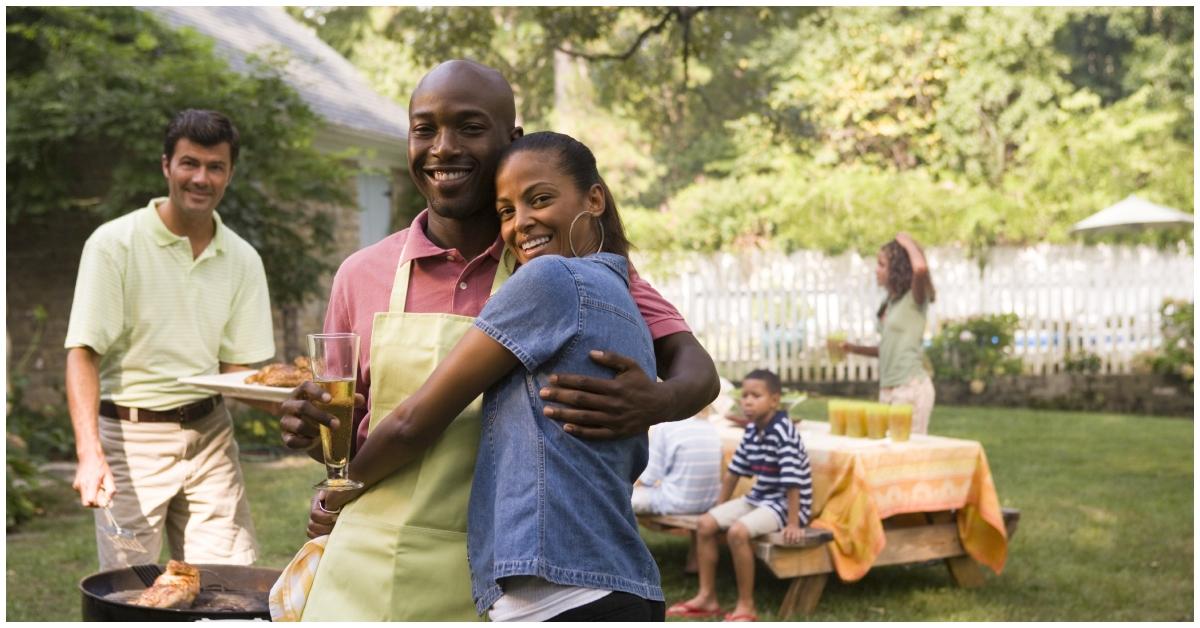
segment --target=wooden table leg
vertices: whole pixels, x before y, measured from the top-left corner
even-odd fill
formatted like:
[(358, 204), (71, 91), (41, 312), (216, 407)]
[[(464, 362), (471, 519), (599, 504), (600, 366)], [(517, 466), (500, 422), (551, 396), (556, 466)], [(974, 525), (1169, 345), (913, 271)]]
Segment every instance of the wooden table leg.
[(966, 588), (982, 587), (985, 581), (981, 565), (968, 555), (944, 559), (952, 578), (959, 587)]
[(816, 609), (828, 578), (828, 574), (819, 574), (794, 578), (791, 583), (779, 610), (779, 618), (784, 621), (799, 610), (802, 615), (808, 616)]
[[(974, 588), (983, 586), (985, 581), (981, 565), (967, 554), (945, 559), (945, 563), (952, 578), (956, 585), (963, 588)], [(929, 513), (929, 520), (933, 523), (944, 523), (956, 521), (956, 514), (952, 511), (944, 511), (940, 512)]]

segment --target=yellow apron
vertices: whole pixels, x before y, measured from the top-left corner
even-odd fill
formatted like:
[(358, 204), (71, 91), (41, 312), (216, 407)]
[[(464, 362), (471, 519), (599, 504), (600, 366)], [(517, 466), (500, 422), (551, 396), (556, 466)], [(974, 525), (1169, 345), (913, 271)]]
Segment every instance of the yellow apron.
[[(423, 456), (376, 485), (345, 507), (337, 522), (320, 563), (303, 614), (303, 621), (349, 621), (481, 620), (474, 608), (466, 549), (468, 503), (481, 430), (481, 398), (472, 401)], [(375, 313), (371, 345), (371, 412), (369, 430), (373, 431), (388, 413), (417, 390), (471, 326), (475, 319), (457, 314), (404, 313), (409, 282), (411, 262), (398, 265), (388, 312)], [(513, 259), (506, 249), (490, 291), (494, 293), (513, 271)]]

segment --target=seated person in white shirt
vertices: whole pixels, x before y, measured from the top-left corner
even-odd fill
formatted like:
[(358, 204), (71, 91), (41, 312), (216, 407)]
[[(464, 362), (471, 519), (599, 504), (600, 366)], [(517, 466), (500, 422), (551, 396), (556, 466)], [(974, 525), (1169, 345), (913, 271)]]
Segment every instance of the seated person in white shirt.
[[(722, 468), (722, 445), (717, 429), (702, 414), (681, 421), (658, 424), (651, 428), (649, 435), (649, 461), (633, 490), (632, 503), (634, 511), (639, 514), (692, 514), (705, 512), (716, 504), (720, 488)], [(684, 569), (685, 573), (696, 573), (695, 536), (692, 532), (690, 546)]]
[(722, 465), (722, 450), (721, 441), (716, 428), (704, 418), (696, 416), (684, 420), (659, 424), (650, 429), (649, 461), (633, 490), (632, 501), (634, 511), (639, 514), (695, 514), (705, 512), (715, 504), (720, 488)]

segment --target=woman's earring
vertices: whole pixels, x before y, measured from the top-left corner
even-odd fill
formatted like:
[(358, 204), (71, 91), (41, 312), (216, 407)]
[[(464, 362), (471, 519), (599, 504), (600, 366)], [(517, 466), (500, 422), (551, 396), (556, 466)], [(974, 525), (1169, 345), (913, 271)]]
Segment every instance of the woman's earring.
[[(568, 234), (568, 240), (572, 254), (576, 257), (580, 257), (573, 242), (573, 231), (575, 224), (579, 218), (586, 214), (591, 215), (588, 211), (584, 210), (574, 217), (569, 227)], [(604, 227), (600, 217), (596, 215), (592, 215), (596, 222), (600, 232), (600, 242), (597, 253), (602, 251), (605, 237)]]

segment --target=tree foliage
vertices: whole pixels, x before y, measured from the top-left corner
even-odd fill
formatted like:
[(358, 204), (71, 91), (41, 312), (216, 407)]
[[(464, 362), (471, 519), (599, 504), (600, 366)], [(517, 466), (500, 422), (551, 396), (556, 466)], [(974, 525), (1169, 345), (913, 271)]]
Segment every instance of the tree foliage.
[(173, 113), (186, 108), (212, 108), (230, 115), (241, 133), (242, 145), (234, 179), (219, 209), (224, 221), (260, 251), (275, 302), (298, 303), (318, 286), (317, 279), (332, 270), (322, 259), (332, 241), (330, 220), (316, 209), (319, 203), (349, 203), (345, 182), (349, 172), (338, 159), (316, 152), (311, 141), (319, 119), (280, 76), (280, 59), (259, 59), (251, 76), (238, 74), (213, 52), (211, 41), (190, 31), (174, 31), (146, 12), (129, 8), (20, 7), (7, 9), (7, 217), (10, 233), (24, 221), (59, 217), (65, 212), (87, 212), (108, 220), (165, 193), (160, 162), (163, 132)]
[[(1191, 9), (1170, 13), (1143, 7), (1116, 9), (926, 8), (826, 9), (794, 28), (782, 30), (757, 60), (772, 77), (767, 110), (724, 125), (727, 132), (740, 138), (734, 159), (707, 162), (708, 176), (673, 194), (663, 218), (672, 227), (662, 232), (633, 231), (634, 238), (652, 237), (655, 246), (707, 250), (742, 244), (837, 251), (847, 247), (870, 251), (901, 228), (930, 243), (962, 243), (980, 257), (994, 244), (1066, 239), (1070, 224), (1134, 192), (1165, 204), (1192, 210), (1193, 160), (1191, 146)], [(1080, 22), (1104, 22), (1109, 38), (1124, 37), (1128, 45), (1110, 47), (1128, 69), (1116, 76), (1099, 63), (1094, 77), (1080, 58), (1095, 51), (1076, 42)], [(1108, 103), (1090, 87), (1107, 84)]]
[[(872, 250), (901, 228), (930, 244), (960, 243), (984, 260), (990, 246), (1067, 239), (1070, 224), (1132, 193), (1188, 211), (1192, 211), (1193, 21), (1190, 7), (871, 8), (525, 7), (377, 7), (310, 10), (316, 31), (355, 60), (405, 59), (374, 74), (380, 86), (406, 85), (402, 98), (425, 70), (446, 58), (469, 57), (497, 67), (513, 82), (526, 129), (565, 129), (593, 147), (638, 245), (649, 250), (707, 250), (754, 247)], [(1134, 237), (1142, 242), (1179, 234)]]

